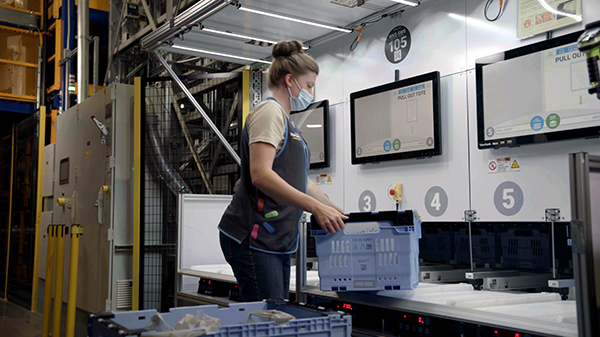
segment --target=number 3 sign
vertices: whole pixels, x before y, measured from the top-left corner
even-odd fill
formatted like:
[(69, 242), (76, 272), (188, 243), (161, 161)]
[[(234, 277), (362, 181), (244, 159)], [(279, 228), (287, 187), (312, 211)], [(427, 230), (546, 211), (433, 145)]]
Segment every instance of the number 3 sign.
[(409, 52), (411, 45), (411, 36), (409, 30), (404, 26), (397, 26), (391, 30), (387, 37), (386, 42), (384, 48), (386, 56), (389, 62), (394, 63), (398, 63), (405, 59)]

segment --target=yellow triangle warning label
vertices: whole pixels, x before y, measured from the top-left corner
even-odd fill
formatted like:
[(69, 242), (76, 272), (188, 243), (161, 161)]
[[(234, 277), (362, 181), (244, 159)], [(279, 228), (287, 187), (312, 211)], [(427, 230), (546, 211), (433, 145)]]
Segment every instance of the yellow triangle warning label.
[(331, 177), (329, 176), (327, 180), (328, 183), (331, 183), (332, 181)]
[(511, 169), (519, 169), (520, 167), (516, 160), (514, 160), (512, 164)]

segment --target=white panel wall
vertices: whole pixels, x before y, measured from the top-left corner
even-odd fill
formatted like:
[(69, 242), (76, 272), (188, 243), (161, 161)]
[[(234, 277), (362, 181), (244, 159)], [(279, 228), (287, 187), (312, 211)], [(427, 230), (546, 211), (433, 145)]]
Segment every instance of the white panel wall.
[[(415, 9), (409, 9), (399, 18), (385, 19), (366, 28), (359, 46), (352, 52), (348, 49), (357, 34), (352, 34), (312, 48), (310, 52), (322, 68), (316, 87), (316, 100), (329, 99), (332, 105), (337, 104), (331, 115), (335, 132), (331, 137), (338, 141), (332, 154), (332, 166), (326, 173), (336, 177), (335, 181), (344, 181), (343, 188), (336, 185), (322, 187), (337, 202), (339, 192), (344, 195), (344, 206), (347, 211), (358, 211), (358, 197), (365, 190), (371, 190), (376, 197), (377, 210), (393, 209), (394, 204), (386, 195), (389, 184), (400, 183), (404, 184), (404, 198), (401, 208), (418, 210), (424, 221), (462, 221), (464, 210), (475, 209), (482, 221), (542, 221), (546, 208), (560, 207), (565, 220), (570, 220), (570, 204), (568, 154), (580, 150), (600, 155), (600, 140), (579, 140), (498, 150), (478, 150), (476, 143), (476, 95), (474, 65), (478, 58), (544, 40), (546, 34), (523, 40), (517, 40), (517, 1), (505, 1), (506, 9), (502, 17), (496, 22), (488, 22), (483, 15), (485, 1), (475, 0), (445, 1), (431, 1)], [(406, 160), (358, 166), (350, 165), (350, 145), (349, 96), (352, 92), (394, 81), (394, 69), (400, 69), (402, 79), (436, 70), (442, 73), (443, 156), (424, 160)], [(506, 216), (499, 213), (494, 205), (493, 196), (498, 185), (505, 181), (513, 181), (522, 188), (524, 195), (523, 209), (514, 216)], [(392, 64), (385, 59), (384, 48), (385, 40), (390, 30), (397, 25), (405, 25), (411, 32), (412, 44), (409, 56), (399, 64)], [(431, 186), (441, 186), (448, 195), (448, 209), (441, 217), (432, 217), (424, 208), (424, 195)], [(585, 23), (600, 20), (600, 1), (583, 0), (583, 23), (553, 32), (554, 37), (582, 30)], [(504, 157), (519, 157), (521, 172), (489, 174), (487, 168), (489, 160)]]
[[(362, 211), (359, 207), (359, 197), (364, 190), (370, 190), (376, 196), (376, 210), (389, 210), (395, 208), (395, 202), (388, 197), (389, 185), (399, 183), (403, 185), (403, 200), (400, 208), (417, 210), (423, 221), (462, 221), (465, 210), (469, 209), (468, 168), (467, 113), (466, 90), (466, 77), (463, 73), (444, 77), (441, 81), (442, 145), (443, 155), (431, 158), (384, 162), (379, 164), (351, 165), (349, 153), (345, 157), (345, 171), (346, 187), (345, 191), (347, 211)], [(438, 186), (444, 189), (448, 196), (448, 207), (445, 213), (437, 218), (432, 216), (425, 210), (425, 194), (432, 186)], [(346, 152), (350, 151), (350, 122), (349, 104), (345, 104), (346, 110), (344, 123), (345, 131), (344, 137)]]

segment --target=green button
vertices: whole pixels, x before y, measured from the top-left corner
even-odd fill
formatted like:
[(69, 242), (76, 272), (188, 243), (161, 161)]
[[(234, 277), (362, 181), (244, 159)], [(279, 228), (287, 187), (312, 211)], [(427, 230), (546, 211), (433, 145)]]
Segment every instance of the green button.
[(265, 216), (266, 219), (268, 219), (276, 217), (279, 215), (277, 211), (272, 211), (268, 213)]

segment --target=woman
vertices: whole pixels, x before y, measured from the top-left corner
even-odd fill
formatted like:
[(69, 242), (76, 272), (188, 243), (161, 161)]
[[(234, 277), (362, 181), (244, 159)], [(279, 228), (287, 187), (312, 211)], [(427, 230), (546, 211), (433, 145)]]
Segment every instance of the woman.
[(298, 249), (298, 227), (303, 211), (312, 212), (325, 231), (334, 233), (344, 228), (345, 217), (341, 208), (329, 200), (307, 176), (310, 155), (307, 145), (289, 116), (291, 111), (300, 111), (306, 109), (313, 99), (312, 92), (319, 70), (318, 63), (302, 51), (302, 44), (298, 41), (283, 41), (273, 47), (273, 62), (268, 73), (269, 89), (274, 93), (272, 97), (256, 105), (247, 118), (240, 142), (240, 149), (242, 162), (240, 179), (234, 188), (234, 196), (219, 225), (221, 247), (227, 261), (232, 266), (244, 302), (266, 299), (280, 300), (289, 298), (289, 288), (291, 255)]

